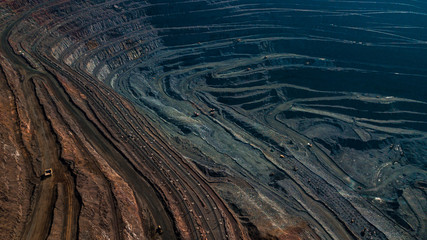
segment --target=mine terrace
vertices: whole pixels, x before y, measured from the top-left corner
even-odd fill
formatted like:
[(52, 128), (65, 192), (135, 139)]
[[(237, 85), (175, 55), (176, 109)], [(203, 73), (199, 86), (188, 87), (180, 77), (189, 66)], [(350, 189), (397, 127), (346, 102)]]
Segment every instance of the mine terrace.
[(0, 168), (2, 172), (0, 190), (0, 239), (362, 239), (423, 239), (427, 234), (426, 168), (427, 144), (427, 44), (427, 2), (389, 0), (384, 2), (307, 0), (172, 1), (166, 0), (127, 1), (123, 0), (5, 0), (0, 3)]

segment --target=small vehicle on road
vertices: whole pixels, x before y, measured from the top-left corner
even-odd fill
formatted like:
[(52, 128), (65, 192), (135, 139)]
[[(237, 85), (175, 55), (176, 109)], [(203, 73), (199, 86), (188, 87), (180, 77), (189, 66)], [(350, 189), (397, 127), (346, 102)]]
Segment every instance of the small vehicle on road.
[(157, 232), (160, 236), (163, 232), (163, 230), (161, 226), (159, 224), (158, 227), (156, 229), (156, 234)]

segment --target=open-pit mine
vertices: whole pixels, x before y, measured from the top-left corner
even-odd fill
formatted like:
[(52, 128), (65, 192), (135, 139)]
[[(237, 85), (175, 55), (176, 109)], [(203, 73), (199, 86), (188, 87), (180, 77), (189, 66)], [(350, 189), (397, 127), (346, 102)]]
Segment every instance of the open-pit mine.
[(396, 240), (427, 239), (427, 2), (412, 0), (367, 1), (291, 0), (1, 0), (0, 8), (0, 239), (165, 239), (291, 239), (309, 240), (314, 239), (385, 239)]

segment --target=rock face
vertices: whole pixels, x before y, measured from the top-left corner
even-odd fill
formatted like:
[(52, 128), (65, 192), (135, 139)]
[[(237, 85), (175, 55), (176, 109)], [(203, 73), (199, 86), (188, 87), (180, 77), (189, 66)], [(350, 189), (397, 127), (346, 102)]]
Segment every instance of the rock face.
[[(424, 15), (425, 3), (402, 4), (394, 0), (388, 3), (305, 1), (123, 1), (22, 1), (3, 1), (0, 6), (0, 93), (0, 167), (2, 171), (0, 190), (0, 239), (348, 239), (422, 239), (426, 234), (426, 129), (427, 102), (425, 82), (427, 78)], [(42, 171), (52, 167), (53, 175), (45, 178)]]

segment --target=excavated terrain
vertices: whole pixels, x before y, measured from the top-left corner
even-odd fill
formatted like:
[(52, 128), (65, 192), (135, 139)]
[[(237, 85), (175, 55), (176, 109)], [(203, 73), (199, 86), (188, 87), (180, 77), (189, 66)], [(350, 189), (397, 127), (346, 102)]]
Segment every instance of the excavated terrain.
[[(367, 239), (423, 239), (427, 234), (427, 95), (427, 4), (422, 1), (402, 1), (370, 2), (366, 1), (284, 0), (214, 0), (178, 1), (162, 0), (75, 0), (7, 0), (0, 3), (0, 168), (2, 172), (0, 188), (0, 239)], [(47, 168), (53, 168), (52, 177), (42, 175)]]

